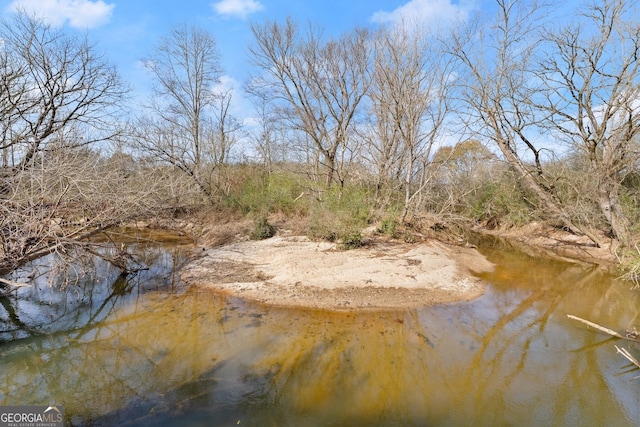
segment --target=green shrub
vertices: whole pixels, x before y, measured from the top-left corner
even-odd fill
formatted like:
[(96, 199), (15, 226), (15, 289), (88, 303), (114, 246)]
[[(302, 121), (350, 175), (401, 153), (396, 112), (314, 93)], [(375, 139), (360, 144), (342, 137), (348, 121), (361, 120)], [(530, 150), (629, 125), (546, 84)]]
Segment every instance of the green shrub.
[[(631, 226), (631, 234), (635, 236), (640, 236), (640, 192), (634, 189), (622, 188), (620, 196), (620, 201), (623, 211)], [(631, 243), (637, 243), (637, 240)]]
[(319, 198), (310, 204), (309, 213), (309, 227), (307, 234), (311, 237), (319, 238), (330, 241), (341, 241), (344, 248), (360, 247), (363, 241), (359, 231), (370, 223), (373, 206), (367, 189), (356, 185), (341, 188), (337, 187), (322, 191)]
[(298, 198), (304, 187), (298, 183), (293, 175), (282, 172), (269, 173), (255, 169), (248, 169), (244, 175), (237, 177), (234, 187), (230, 192), (226, 202), (227, 206), (239, 211), (243, 214), (257, 214), (262, 215), (279, 212), (287, 215), (298, 214), (307, 214), (306, 198)]
[(371, 213), (373, 205), (373, 201), (371, 199), (367, 188), (355, 185), (343, 187), (333, 187), (326, 191), (323, 199), (321, 203), (323, 208), (335, 213), (341, 218), (342, 222), (348, 222), (354, 225), (360, 225), (364, 226), (370, 222)]
[(256, 219), (253, 229), (249, 236), (251, 240), (262, 240), (273, 237), (276, 231), (275, 227), (268, 223), (267, 218), (263, 216)]
[(381, 221), (380, 225), (377, 230), (378, 233), (386, 235), (392, 238), (398, 238), (398, 220), (393, 217), (387, 217)]
[(364, 244), (360, 231), (356, 230), (348, 231), (344, 236), (341, 237), (341, 248), (347, 250), (361, 248)]
[[(510, 174), (504, 174), (497, 180), (482, 183), (477, 187), (475, 191), (466, 196), (463, 209), (461, 213), (465, 216), (479, 220), (487, 218), (498, 218), (501, 223), (505, 223), (517, 225), (522, 225), (534, 219), (534, 213), (532, 207), (527, 201), (527, 195)], [(530, 195), (528, 199), (534, 199)]]

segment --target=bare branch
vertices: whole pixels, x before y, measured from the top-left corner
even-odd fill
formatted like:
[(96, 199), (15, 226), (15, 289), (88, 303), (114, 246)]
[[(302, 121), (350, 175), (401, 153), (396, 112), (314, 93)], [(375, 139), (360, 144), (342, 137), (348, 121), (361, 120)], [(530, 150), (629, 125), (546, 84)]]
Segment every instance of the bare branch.
[(297, 25), (288, 19), (285, 24), (271, 23), (252, 26), (254, 44), (250, 49), (251, 60), (262, 72), (263, 90), (272, 100), (281, 104), (281, 112), (292, 127), (307, 136), (326, 167), (326, 185), (332, 185), (334, 181), (345, 182), (341, 159), (353, 149), (349, 146), (351, 133), (362, 101), (369, 87), (368, 68), (370, 59), (369, 34), (366, 30), (357, 29), (334, 40), (322, 41), (321, 32), (312, 27), (304, 34), (300, 33)]

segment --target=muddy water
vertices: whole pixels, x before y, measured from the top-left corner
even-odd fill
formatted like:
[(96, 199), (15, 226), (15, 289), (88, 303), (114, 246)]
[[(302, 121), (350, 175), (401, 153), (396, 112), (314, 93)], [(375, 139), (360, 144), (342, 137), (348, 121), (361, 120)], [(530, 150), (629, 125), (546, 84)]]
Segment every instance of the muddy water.
[(185, 287), (173, 282), (170, 266), (183, 258), (175, 252), (158, 256), (158, 264), (143, 281), (125, 286), (126, 290), (109, 299), (107, 290), (96, 299), (109, 302), (74, 306), (74, 312), (85, 312), (63, 330), (27, 334), (0, 345), (0, 405), (61, 403), (71, 425), (199, 425), (312, 426), (480, 425), (629, 426), (640, 424), (640, 384), (626, 359), (617, 354), (613, 344), (622, 345), (639, 355), (640, 347), (603, 336), (565, 317), (571, 313), (618, 330), (640, 325), (640, 294), (600, 269), (530, 257), (511, 248), (485, 244), (481, 249), (499, 268), (482, 277), (490, 283), (486, 295), (472, 302), (401, 311), (340, 313), (273, 308)]

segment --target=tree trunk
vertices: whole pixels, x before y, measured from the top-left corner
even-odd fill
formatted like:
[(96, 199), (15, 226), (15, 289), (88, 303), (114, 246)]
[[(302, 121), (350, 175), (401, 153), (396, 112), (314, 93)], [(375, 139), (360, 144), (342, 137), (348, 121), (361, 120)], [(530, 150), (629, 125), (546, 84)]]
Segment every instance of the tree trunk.
[[(561, 221), (562, 225), (574, 233), (584, 235), (593, 241), (599, 247), (603, 246), (600, 238), (591, 231), (572, 222), (567, 212), (565, 212), (560, 203), (544, 188), (540, 184), (532, 175), (516, 154), (512, 151), (507, 142), (500, 133), (497, 132), (496, 143), (510, 165), (513, 167), (523, 180), (525, 185), (530, 189), (543, 204), (545, 208), (552, 216)], [(494, 121), (497, 130), (497, 122)]]
[(598, 203), (601, 211), (611, 228), (612, 233), (614, 238), (618, 240), (622, 244), (626, 246), (630, 243), (629, 228), (629, 224), (620, 204), (618, 192), (618, 187), (612, 179), (605, 178), (598, 187)]
[(336, 154), (329, 152), (325, 152), (324, 156), (325, 166), (327, 170), (326, 185), (327, 189), (332, 186), (334, 180), (335, 166), (335, 158)]
[(411, 193), (411, 180), (413, 169), (414, 164), (413, 159), (413, 153), (410, 153), (404, 180), (404, 203), (403, 210), (401, 216), (401, 223), (404, 223), (409, 213), (412, 198)]

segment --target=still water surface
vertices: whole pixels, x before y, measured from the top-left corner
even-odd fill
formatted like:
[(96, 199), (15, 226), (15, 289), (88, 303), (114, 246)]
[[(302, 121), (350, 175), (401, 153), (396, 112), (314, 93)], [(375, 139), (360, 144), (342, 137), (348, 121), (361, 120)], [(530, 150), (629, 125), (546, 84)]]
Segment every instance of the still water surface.
[[(486, 294), (475, 301), (416, 309), (378, 312), (332, 312), (269, 307), (188, 287), (175, 281), (175, 267), (185, 261), (186, 247), (143, 245), (139, 249), (154, 266), (126, 282), (107, 275), (88, 292), (79, 288), (61, 303), (43, 290), (20, 301), (4, 299), (0, 308), (0, 397), (0, 405), (61, 403), (70, 425), (289, 426), (454, 426), (477, 425), (632, 426), (640, 424), (640, 380), (632, 380), (639, 374), (616, 352), (613, 344), (622, 345), (639, 355), (640, 346), (607, 337), (565, 317), (571, 313), (618, 330), (640, 325), (640, 294), (601, 269), (532, 257), (504, 245), (486, 243), (479, 249), (499, 267), (481, 277), (489, 283)], [(48, 322), (37, 316), (34, 307), (53, 306)]]

